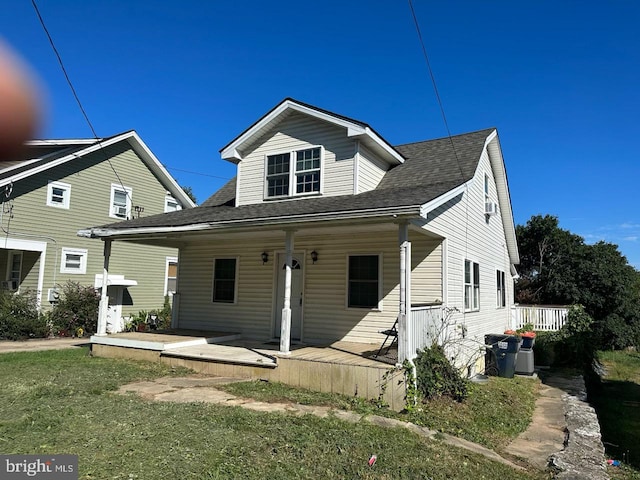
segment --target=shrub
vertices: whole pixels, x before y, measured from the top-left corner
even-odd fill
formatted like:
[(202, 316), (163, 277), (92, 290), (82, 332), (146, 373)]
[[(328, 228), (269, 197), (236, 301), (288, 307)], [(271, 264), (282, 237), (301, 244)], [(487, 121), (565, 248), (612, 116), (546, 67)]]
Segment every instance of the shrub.
[(27, 338), (40, 338), (47, 337), (50, 332), (44, 316), (40, 314), (37, 306), (36, 295), (32, 292), (20, 293), (16, 293), (5, 291), (0, 291), (0, 339), (17, 340)]
[(69, 282), (64, 285), (61, 297), (58, 303), (54, 305), (49, 316), (51, 323), (54, 328), (54, 332), (59, 334), (66, 332), (71, 335), (75, 335), (81, 327), (85, 334), (90, 334), (95, 333), (97, 329), (97, 325), (100, 296), (93, 286), (83, 286), (76, 282)]
[(419, 352), (417, 357), (414, 362), (416, 366), (417, 382), (418, 389), (425, 399), (429, 399), (441, 396), (448, 396), (458, 401), (462, 401), (468, 396), (468, 388), (467, 381), (455, 367), (448, 360), (442, 347), (434, 343), (431, 347), (426, 348)]
[(594, 320), (585, 310), (583, 306), (579, 305), (574, 305), (570, 307), (565, 325), (557, 333), (557, 343), (555, 347), (555, 364), (580, 368), (590, 365), (595, 355), (595, 338), (593, 332)]

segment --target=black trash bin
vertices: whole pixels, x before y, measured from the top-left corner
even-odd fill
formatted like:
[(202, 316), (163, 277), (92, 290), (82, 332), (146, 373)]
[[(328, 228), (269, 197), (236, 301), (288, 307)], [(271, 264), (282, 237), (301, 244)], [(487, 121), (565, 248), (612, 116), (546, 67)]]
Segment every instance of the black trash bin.
[(488, 359), (486, 359), (487, 365), (494, 364), (500, 377), (513, 378), (515, 373), (517, 357), (518, 351), (520, 347), (520, 339), (516, 336), (504, 334), (489, 334), (485, 336), (485, 345), (492, 347), (487, 352)]

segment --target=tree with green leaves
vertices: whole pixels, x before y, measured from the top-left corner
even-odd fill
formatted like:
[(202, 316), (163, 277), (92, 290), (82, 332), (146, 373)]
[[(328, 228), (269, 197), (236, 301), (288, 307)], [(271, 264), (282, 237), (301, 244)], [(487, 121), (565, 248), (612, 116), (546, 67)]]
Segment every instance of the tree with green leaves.
[(640, 273), (628, 263), (615, 244), (601, 241), (592, 245), (586, 244), (583, 238), (559, 227), (557, 217), (549, 215), (532, 217), (524, 226), (518, 225), (516, 229), (521, 260), (519, 269), (520, 277), (516, 285), (516, 301), (522, 303), (574, 305), (583, 305), (587, 313), (596, 320), (595, 329), (599, 334), (600, 342), (606, 347), (619, 348), (640, 342)]

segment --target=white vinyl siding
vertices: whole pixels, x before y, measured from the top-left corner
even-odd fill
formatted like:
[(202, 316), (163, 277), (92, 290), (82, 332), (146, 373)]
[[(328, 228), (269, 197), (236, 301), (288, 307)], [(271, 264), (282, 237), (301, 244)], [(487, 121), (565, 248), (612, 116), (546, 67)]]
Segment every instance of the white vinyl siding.
[(380, 159), (366, 148), (362, 144), (359, 148), (358, 173), (358, 186), (357, 193), (361, 193), (373, 190), (378, 186), (388, 168), (388, 164)]
[[(447, 306), (456, 308), (462, 313), (452, 313), (451, 320), (465, 323), (470, 341), (484, 341), (484, 334), (503, 331), (510, 326), (510, 307), (513, 303), (513, 283), (511, 275), (507, 275), (509, 279), (505, 284), (506, 308), (496, 310), (496, 270), (510, 272), (510, 266), (505, 237), (502, 214), (492, 215), (487, 223), (484, 213), (485, 187), (484, 174), (488, 173), (488, 182), (489, 196), (494, 199), (498, 198), (490, 159), (486, 149), (482, 154), (474, 177), (469, 186), (459, 198), (455, 198), (436, 209), (428, 215), (429, 220), (423, 228), (447, 239), (445, 266), (446, 275), (444, 296), (443, 300)], [(472, 259), (480, 265), (480, 276), (479, 281), (480, 291), (479, 310), (464, 313), (464, 259)]]
[(70, 205), (71, 185), (66, 183), (54, 181), (49, 181), (47, 188), (47, 198), (46, 205), (48, 206), (65, 209), (69, 209)]
[[(352, 233), (312, 233), (294, 235), (295, 251), (305, 256), (303, 271), (304, 281), (304, 299), (303, 342), (320, 343), (341, 340), (369, 343), (378, 343), (382, 340), (378, 332), (391, 327), (398, 314), (399, 251), (397, 227), (384, 230), (378, 229)], [(274, 282), (276, 271), (282, 265), (275, 265), (276, 254), (284, 252), (284, 238), (277, 232), (261, 235), (259, 245), (253, 235), (232, 237), (216, 242), (205, 242), (188, 245), (181, 249), (180, 264), (180, 297), (179, 328), (202, 329), (241, 333), (244, 338), (265, 339), (272, 336), (277, 301)], [(441, 281), (441, 249), (438, 241), (416, 233), (411, 233), (413, 278), (412, 287), (414, 302), (423, 303), (437, 301), (442, 298)], [(347, 307), (348, 255), (369, 252), (380, 255), (381, 281), (381, 300), (384, 310)], [(237, 257), (238, 261), (238, 274), (237, 301), (235, 305), (211, 302), (211, 259)], [(269, 253), (269, 261), (263, 265), (261, 255), (264, 250)], [(318, 260), (314, 265), (309, 254), (315, 250), (318, 254)]]
[[(347, 137), (344, 129), (328, 124), (298, 113), (292, 113), (278, 125), (277, 131), (268, 131), (253, 144), (245, 147), (244, 157), (238, 168), (238, 190), (237, 205), (261, 203), (268, 197), (265, 190), (267, 155), (311, 149), (319, 146), (323, 147), (322, 169), (320, 175), (320, 189), (323, 196), (353, 194), (353, 159), (355, 151), (355, 141)], [(295, 163), (295, 157), (290, 160)]]

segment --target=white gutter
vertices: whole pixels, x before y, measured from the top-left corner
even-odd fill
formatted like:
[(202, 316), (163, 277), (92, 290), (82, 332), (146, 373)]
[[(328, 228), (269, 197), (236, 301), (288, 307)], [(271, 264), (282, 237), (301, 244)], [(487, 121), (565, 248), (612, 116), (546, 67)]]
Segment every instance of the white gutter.
[(253, 219), (232, 220), (219, 222), (211, 222), (178, 226), (115, 228), (107, 228), (97, 227), (79, 230), (76, 235), (87, 238), (100, 238), (138, 235), (192, 232), (207, 230), (216, 230), (231, 227), (254, 226), (265, 226), (280, 225), (297, 221), (303, 220), (307, 223), (331, 220), (350, 220), (388, 216), (410, 216), (419, 214), (418, 206), (411, 206), (407, 207), (389, 207), (384, 209), (348, 211), (343, 214), (336, 214), (336, 212), (330, 212), (311, 216), (307, 215), (298, 215), (274, 217), (265, 220)]

